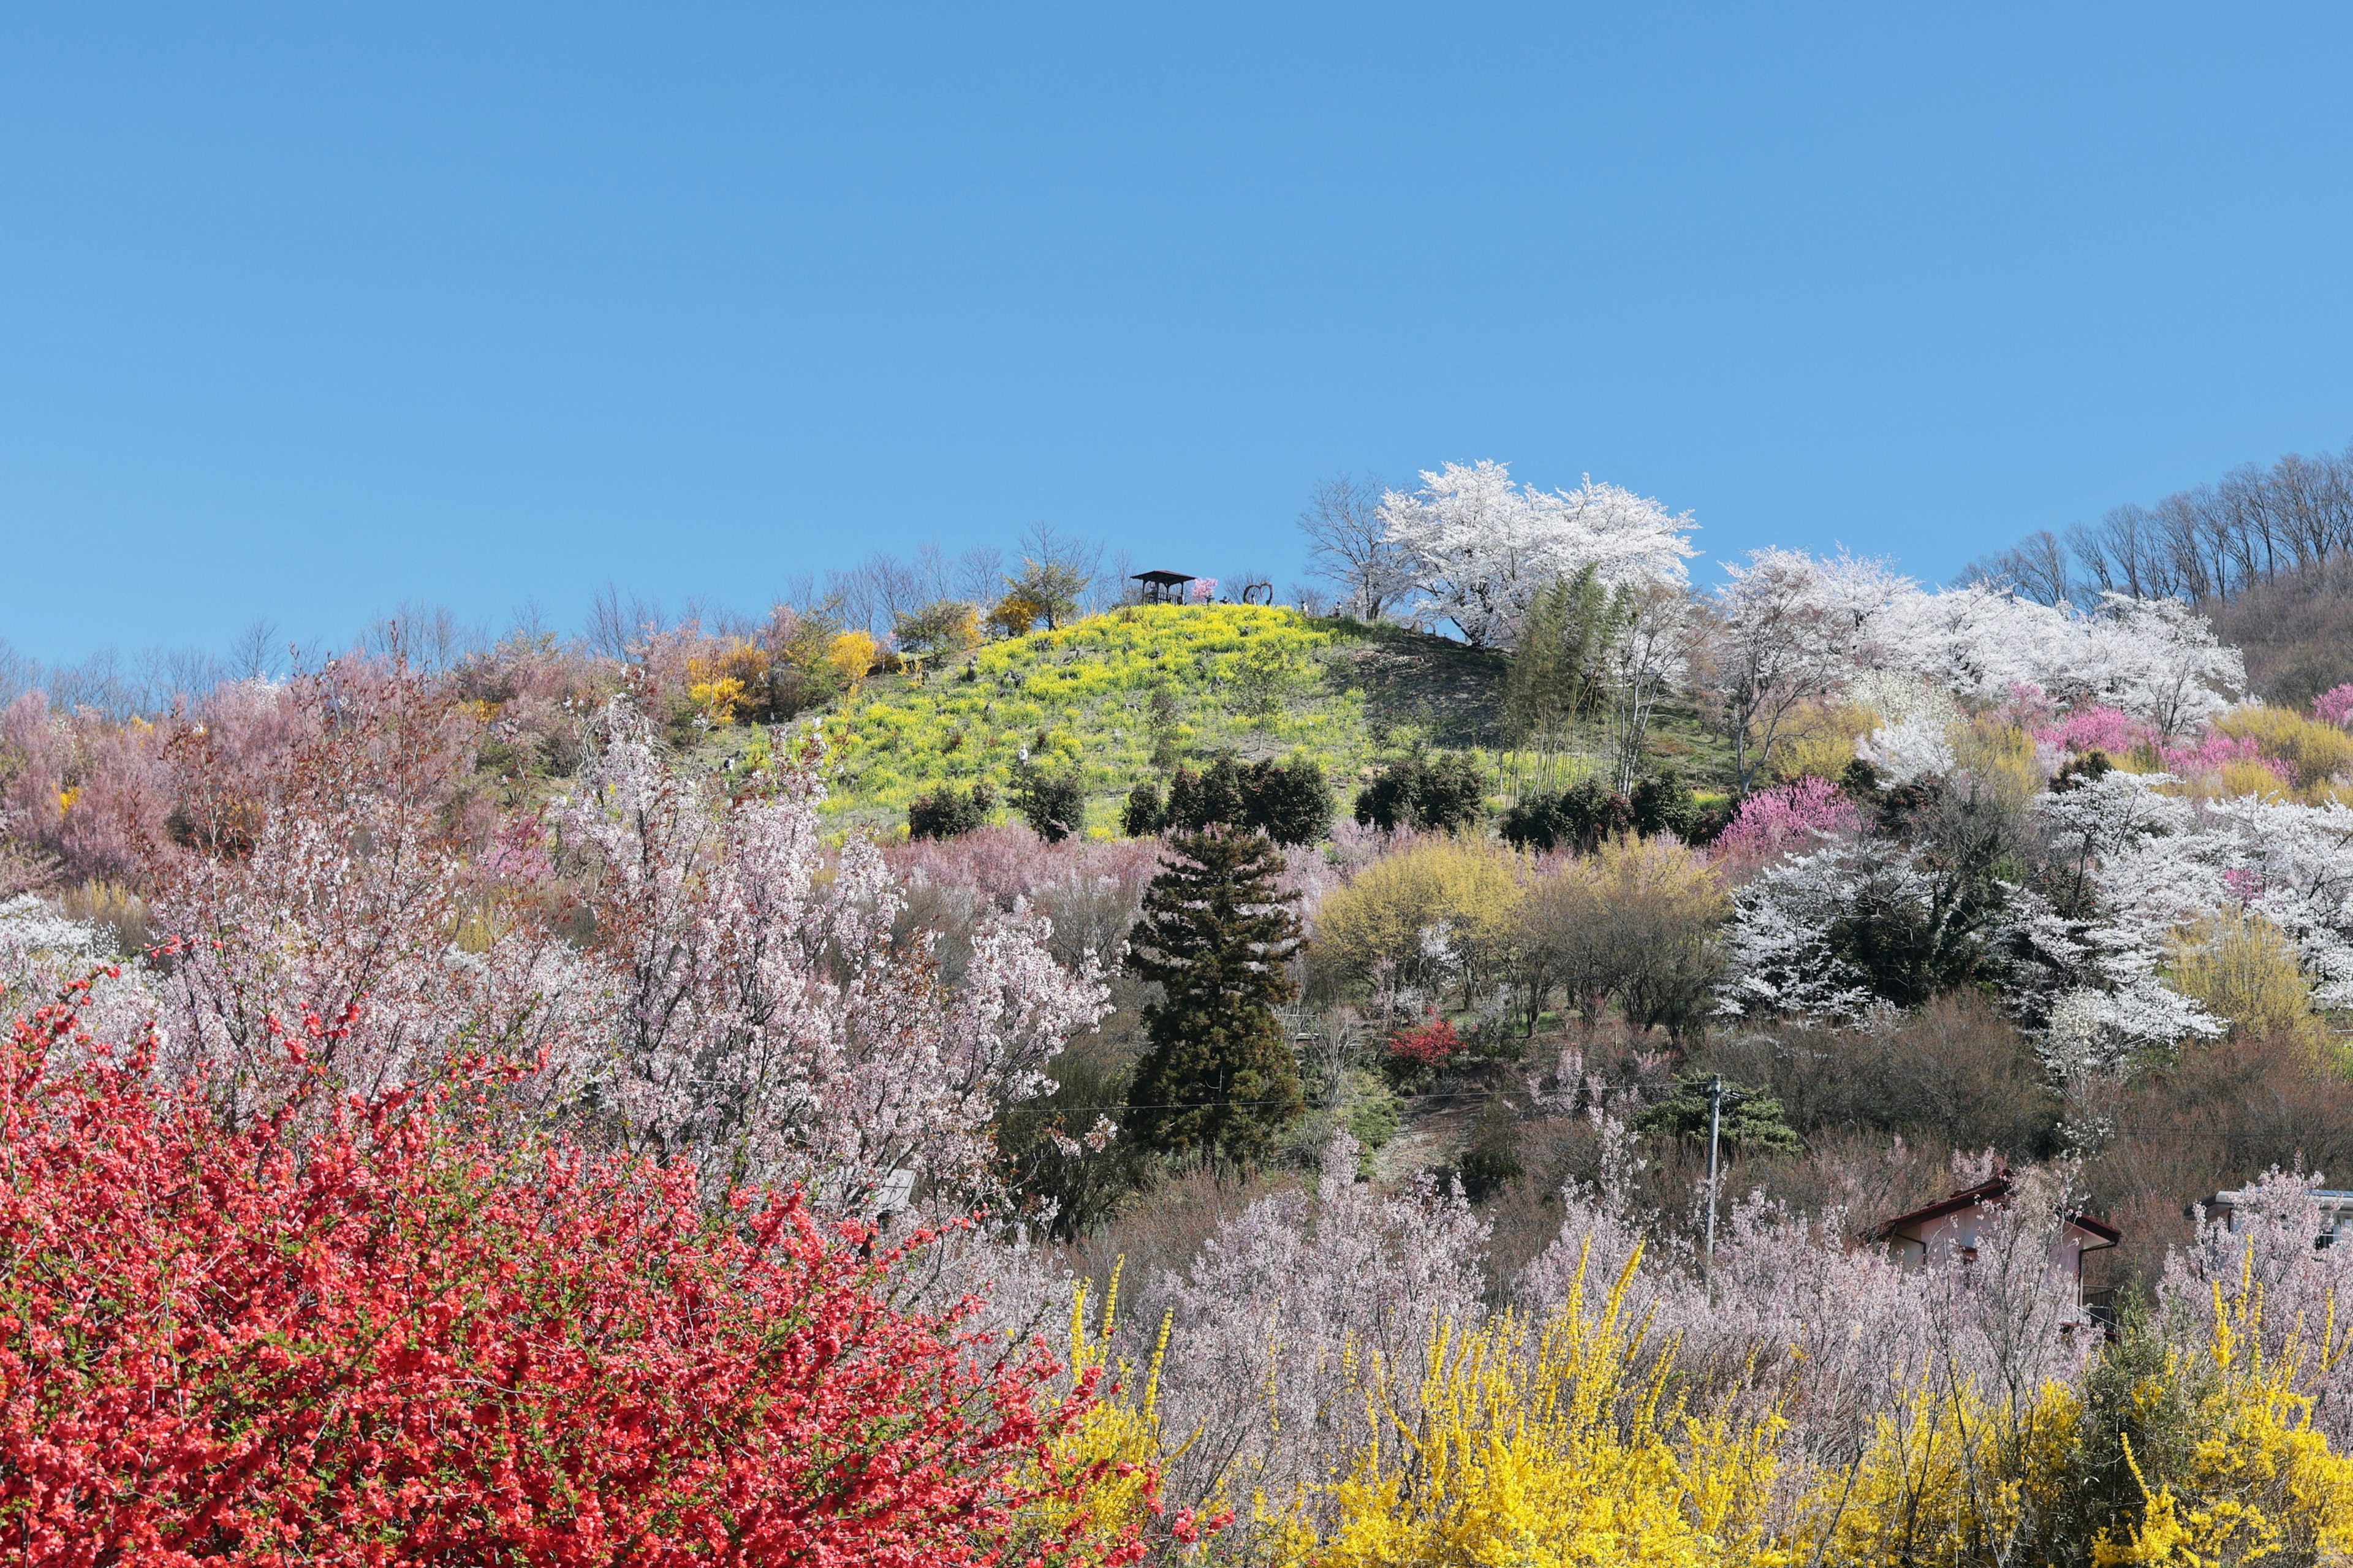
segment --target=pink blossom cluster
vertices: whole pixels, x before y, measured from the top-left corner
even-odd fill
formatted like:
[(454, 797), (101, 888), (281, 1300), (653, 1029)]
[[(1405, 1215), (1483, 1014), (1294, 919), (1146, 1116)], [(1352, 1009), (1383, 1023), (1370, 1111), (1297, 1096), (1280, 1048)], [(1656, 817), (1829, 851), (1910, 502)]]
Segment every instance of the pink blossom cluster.
[(2285, 763), (2261, 756), (2259, 742), (2254, 737), (2232, 737), (2211, 731), (2194, 746), (2180, 748), (2161, 748), (2160, 758), (2168, 772), (2189, 776), (2211, 773), (2235, 763), (2256, 763), (2265, 767), (2284, 783), (2294, 783), (2293, 770)]
[(2316, 698), (2312, 705), (2314, 716), (2324, 722), (2343, 727), (2353, 719), (2353, 681), (2338, 685)]
[(1720, 860), (1743, 865), (1758, 864), (1793, 847), (1808, 847), (1822, 836), (1852, 833), (1860, 825), (1859, 814), (1851, 801), (1830, 782), (1810, 775), (1792, 784), (1757, 793), (1743, 802), (1730, 825), (1715, 842)]
[(2154, 742), (2157, 737), (2149, 726), (2115, 707), (2095, 705), (2077, 709), (2056, 721), (2033, 730), (2033, 738), (2041, 744), (2063, 752), (2083, 753), (2095, 751), (2121, 758), (2139, 745)]

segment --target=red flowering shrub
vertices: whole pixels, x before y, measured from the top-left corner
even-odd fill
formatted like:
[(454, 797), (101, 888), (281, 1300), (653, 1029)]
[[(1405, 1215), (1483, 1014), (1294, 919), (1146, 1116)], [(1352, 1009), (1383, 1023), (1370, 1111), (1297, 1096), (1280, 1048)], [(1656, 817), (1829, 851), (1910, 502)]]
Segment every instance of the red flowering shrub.
[(1450, 1023), (1430, 1012), (1420, 1026), (1398, 1032), (1388, 1044), (1390, 1060), (1401, 1067), (1429, 1070), (1441, 1066), (1463, 1047), (1463, 1043)]
[[(224, 1126), (199, 1092), (157, 1085), (146, 1047), (121, 1054), (81, 1035), (71, 996), (14, 1024), (0, 1063), (0, 1549), (25, 1563), (808, 1563), (950, 1564), (992, 1561), (1015, 1542), (1025, 1506), (1073, 1496), (1083, 1477), (1055, 1476), (1048, 1448), (1092, 1401), (1092, 1377), (1058, 1403), (1041, 1386), (1057, 1371), (1039, 1350), (981, 1363), (960, 1310), (932, 1318), (893, 1304), (894, 1249), (866, 1256), (860, 1226), (819, 1227), (794, 1194), (744, 1199), (720, 1219), (698, 1206), (692, 1170), (585, 1153), (532, 1135), (500, 1138), (487, 1074), (458, 1075), (463, 1096), (329, 1104), (322, 1090), (243, 1129)], [(1133, 1532), (1094, 1540), (1097, 1562), (1137, 1555)], [(1069, 1561), (1077, 1525), (1023, 1554)], [(312, 1021), (294, 1054), (313, 1054), (333, 1031)]]

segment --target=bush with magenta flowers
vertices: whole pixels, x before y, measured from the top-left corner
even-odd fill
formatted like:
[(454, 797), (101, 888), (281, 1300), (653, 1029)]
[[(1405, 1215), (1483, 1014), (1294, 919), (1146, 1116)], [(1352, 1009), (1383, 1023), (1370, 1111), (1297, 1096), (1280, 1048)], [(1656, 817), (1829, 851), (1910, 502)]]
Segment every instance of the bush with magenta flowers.
[[(1050, 1460), (1094, 1396), (1092, 1373), (1056, 1399), (1044, 1348), (983, 1353), (965, 1308), (928, 1316), (897, 1301), (904, 1248), (877, 1248), (859, 1225), (820, 1226), (794, 1194), (744, 1193), (717, 1218), (700, 1206), (691, 1169), (584, 1152), (499, 1124), (497, 1075), (460, 1071), (441, 1091), (337, 1102), (317, 1089), (247, 1128), (226, 1128), (197, 1093), (159, 1083), (147, 1045), (117, 1051), (87, 1037), (71, 994), (14, 1025), (0, 1065), (0, 1526), (15, 1563), (990, 1563), (1012, 1550), (1041, 1563), (1126, 1563), (1141, 1553), (1134, 1532), (1037, 1528), (1094, 1478)], [(319, 1055), (336, 1030), (315, 1020), (283, 1042), (296, 1058)]]

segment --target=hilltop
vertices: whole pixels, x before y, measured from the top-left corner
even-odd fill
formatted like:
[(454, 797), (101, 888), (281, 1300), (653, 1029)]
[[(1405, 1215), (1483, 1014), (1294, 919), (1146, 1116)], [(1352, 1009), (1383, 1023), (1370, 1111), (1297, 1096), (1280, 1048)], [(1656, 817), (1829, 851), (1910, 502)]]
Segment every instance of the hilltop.
[(986, 645), (946, 671), (875, 676), (829, 706), (821, 721), (834, 763), (833, 811), (838, 818), (880, 827), (902, 818), (912, 797), (938, 784), (1005, 784), (1022, 761), (1078, 771), (1088, 794), (1091, 828), (1111, 830), (1128, 789), (1186, 759), (1228, 752), (1247, 759), (1307, 753), (1339, 784), (1347, 785), (1382, 756), (1419, 745), (1496, 755), (1495, 714), (1505, 666), (1501, 656), (1421, 633), (1261, 605), (1126, 605), (1067, 625)]

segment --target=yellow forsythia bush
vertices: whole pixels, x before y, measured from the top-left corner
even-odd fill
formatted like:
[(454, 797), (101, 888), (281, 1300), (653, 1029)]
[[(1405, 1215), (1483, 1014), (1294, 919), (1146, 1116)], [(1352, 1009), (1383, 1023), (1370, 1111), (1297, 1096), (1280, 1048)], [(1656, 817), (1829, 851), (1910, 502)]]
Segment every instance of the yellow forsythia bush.
[(1588, 1303), (1582, 1264), (1567, 1300), (1538, 1326), (1508, 1312), (1473, 1332), (1441, 1329), (1433, 1341), (1411, 1402), (1398, 1398), (1398, 1369), (1375, 1363), (1364, 1376), (1371, 1433), (1348, 1472), (1323, 1500), (1305, 1500), (1276, 1532), (1287, 1559), (1328, 1568), (1370, 1568), (1419, 1563), (1557, 1568), (1588, 1564), (1727, 1564), (1781, 1562), (1767, 1547), (1764, 1521), (1777, 1468), (1772, 1449), (1778, 1424), (1703, 1420), (1688, 1415), (1665, 1391), (1666, 1363), (1652, 1373), (1640, 1370), (1643, 1324), (1630, 1321), (1624, 1301), (1639, 1253), (1599, 1303)]
[[(2203, 1565), (2342, 1562), (2353, 1555), (2353, 1458), (2331, 1453), (2324, 1436), (2310, 1426), (2311, 1400), (2295, 1390), (2301, 1348), (2268, 1360), (2262, 1352), (2260, 1292), (2244, 1279), (2235, 1297), (2226, 1300), (2220, 1281), (2214, 1284), (2214, 1322), (2206, 1368), (2185, 1368), (2181, 1351), (2168, 1355), (2167, 1376), (2200, 1372), (2190, 1426), (2198, 1436), (2179, 1475), (2149, 1477), (2127, 1444), (2127, 1456), (2144, 1500), (2141, 1517), (2123, 1531), (2105, 1535), (2092, 1549), (2094, 1568), (2125, 1564)], [(2325, 1357), (2339, 1353), (2329, 1324), (2317, 1352)]]
[(1050, 1457), (1052, 1471), (1062, 1478), (1092, 1471), (1092, 1479), (1074, 1496), (1053, 1496), (1031, 1507), (1022, 1522), (1024, 1538), (1035, 1545), (1051, 1543), (1061, 1552), (1082, 1543), (1106, 1550), (1136, 1534), (1161, 1543), (1189, 1544), (1226, 1522), (1221, 1516), (1203, 1521), (1191, 1510), (1166, 1514), (1157, 1491), (1158, 1477), (1186, 1450), (1183, 1442), (1171, 1450), (1165, 1443), (1157, 1391), (1170, 1329), (1166, 1321), (1140, 1381), (1133, 1365), (1113, 1362), (1110, 1347), (1116, 1323), (1119, 1268), (1113, 1268), (1096, 1326), (1090, 1328), (1090, 1285), (1083, 1279), (1075, 1285), (1069, 1330), (1069, 1375), (1075, 1384), (1092, 1372), (1101, 1375), (1098, 1400), (1077, 1423), (1056, 1438)]

